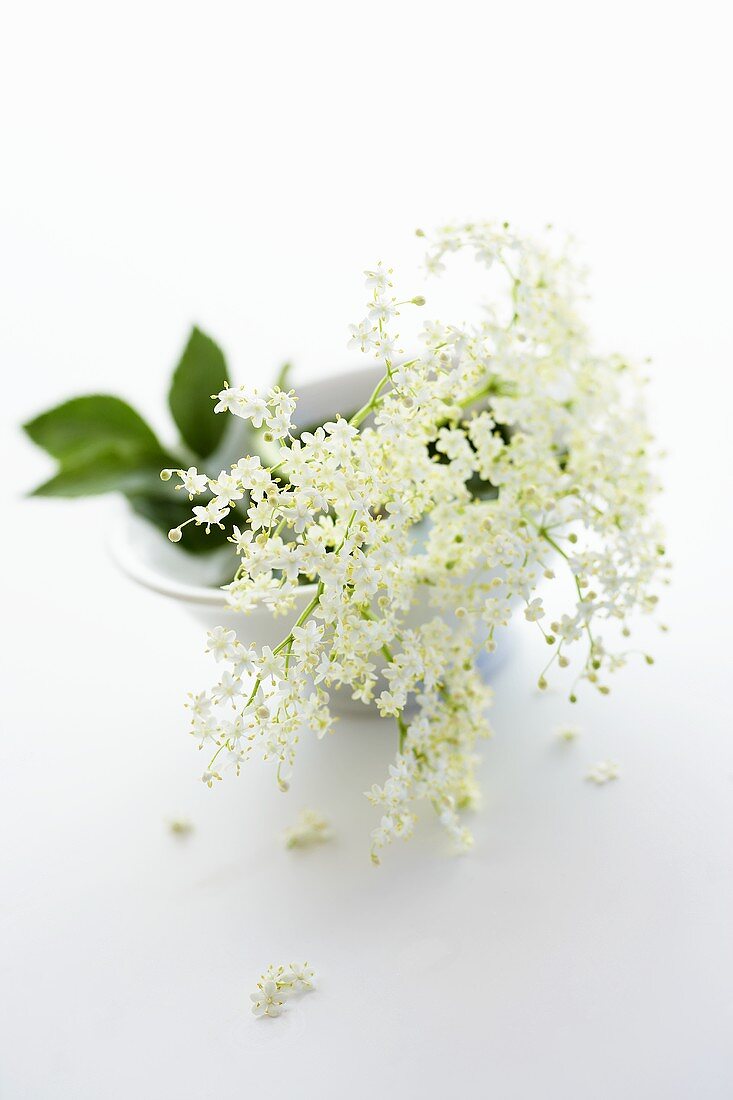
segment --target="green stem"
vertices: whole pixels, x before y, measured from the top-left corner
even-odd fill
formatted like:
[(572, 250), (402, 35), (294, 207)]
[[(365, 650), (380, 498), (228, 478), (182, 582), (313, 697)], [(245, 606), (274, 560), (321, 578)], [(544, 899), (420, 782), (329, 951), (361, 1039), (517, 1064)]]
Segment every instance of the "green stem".
[[(533, 524), (536, 528), (541, 538), (545, 541), (568, 562), (570, 561), (569, 555), (561, 548), (554, 538), (549, 535), (547, 529)], [(584, 598), (581, 587), (579, 583), (577, 575), (573, 572), (573, 578), (580, 602), (584, 602)], [(583, 625), (587, 633), (592, 653), (595, 647), (593, 636), (588, 622)]]
[(403, 753), (404, 745), (407, 733), (407, 727), (401, 715), (398, 715), (396, 719), (399, 732), (399, 752)]
[(390, 372), (387, 372), (380, 380), (375, 387), (367, 403), (352, 416), (349, 422), (353, 427), (359, 427), (363, 421), (377, 406), (380, 402), (380, 396), (384, 387), (390, 380)]

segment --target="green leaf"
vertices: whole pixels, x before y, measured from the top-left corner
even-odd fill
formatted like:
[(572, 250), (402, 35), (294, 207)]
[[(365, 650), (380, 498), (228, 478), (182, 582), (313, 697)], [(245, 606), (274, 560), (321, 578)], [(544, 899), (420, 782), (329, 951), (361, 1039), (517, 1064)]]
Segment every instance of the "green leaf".
[(226, 361), (222, 351), (215, 342), (194, 326), (188, 342), (174, 373), (169, 394), (169, 405), (176, 424), (185, 443), (200, 457), (207, 457), (220, 443), (226, 426), (227, 417), (213, 413), (214, 404), (210, 396), (221, 390), (227, 377)]
[(72, 399), (41, 414), (22, 426), (33, 441), (65, 465), (70, 461), (78, 462), (84, 456), (90, 457), (100, 452), (112, 450), (121, 455), (125, 454), (150, 457), (164, 455), (163, 449), (152, 430), (133, 408), (121, 399), (111, 395), (88, 395)]
[(58, 474), (33, 490), (32, 496), (74, 497), (99, 494), (117, 490), (125, 492), (147, 489), (159, 477), (160, 457), (143, 456), (112, 447), (90, 453), (81, 453), (65, 460)]

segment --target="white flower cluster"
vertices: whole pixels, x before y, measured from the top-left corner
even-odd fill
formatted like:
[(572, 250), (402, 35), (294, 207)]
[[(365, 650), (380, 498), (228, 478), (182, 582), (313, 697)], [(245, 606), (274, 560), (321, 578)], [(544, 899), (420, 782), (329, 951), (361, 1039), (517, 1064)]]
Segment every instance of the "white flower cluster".
[(309, 809), (302, 810), (296, 823), (285, 831), (285, 844), (286, 848), (307, 847), (327, 841), (331, 838), (331, 833), (327, 819), (317, 812)]
[[(475, 742), (490, 733), (485, 714), (491, 697), (477, 663), (518, 607), (552, 650), (537, 683), (544, 689), (550, 670), (567, 668), (574, 650), (581, 651), (571, 701), (582, 679), (606, 695), (608, 674), (622, 666), (631, 650), (615, 652), (600, 633), (613, 623), (627, 637), (632, 614), (654, 610), (666, 566), (661, 536), (651, 513), (655, 484), (637, 371), (622, 357), (596, 354), (577, 309), (579, 276), (567, 254), (518, 236), (506, 226), (475, 224), (442, 230), (429, 247), (427, 270), (440, 274), (450, 253), (469, 248), (486, 268), (493, 296), (476, 323), (456, 325), (433, 320), (424, 326), (420, 355), (398, 362), (392, 325), (401, 307), (425, 304), (421, 296), (399, 301), (392, 293), (392, 272), (380, 266), (366, 274), (369, 297), (365, 318), (352, 328), (352, 343), (378, 358), (384, 372), (367, 403), (349, 421), (338, 416), (313, 432), (298, 433), (290, 421), (296, 404), (293, 393), (224, 387), (215, 407), (264, 425), (278, 452), (270, 467), (248, 455), (212, 481), (194, 470), (178, 471), (184, 491), (213, 493), (208, 503), (194, 508), (191, 522), (207, 526), (221, 522), (236, 500), (247, 505), (247, 525), (231, 537), (242, 562), (227, 592), (233, 608), (245, 612), (263, 603), (279, 614), (293, 612), (302, 584), (310, 585), (307, 604), (276, 648), (246, 648), (224, 627), (209, 635), (209, 649), (223, 668), (215, 687), (191, 699), (192, 733), (213, 754), (203, 780), (211, 786), (227, 767), (237, 772), (256, 747), (276, 765), (279, 786), (286, 790), (299, 738), (306, 729), (321, 737), (333, 727), (328, 695), (341, 688), (396, 720), (398, 753), (385, 781), (367, 793), (382, 817), (372, 836), (372, 857), (395, 838), (412, 834), (417, 803), (428, 801), (460, 847), (472, 842), (459, 811), (477, 803)], [(571, 578), (572, 597), (556, 579), (553, 558)]]
[(570, 743), (576, 740), (580, 735), (580, 729), (574, 725), (564, 725), (557, 728), (555, 732), (557, 737), (562, 741), (566, 743)]
[(250, 996), (254, 1015), (260, 1017), (275, 1017), (281, 1014), (286, 999), (294, 993), (303, 992), (314, 988), (314, 972), (307, 962), (303, 964), (291, 964), (287, 967), (270, 965), (257, 983), (256, 989)]
[(586, 779), (594, 784), (599, 786), (618, 779), (620, 775), (620, 767), (615, 761), (605, 760), (599, 762), (590, 769), (586, 775)]

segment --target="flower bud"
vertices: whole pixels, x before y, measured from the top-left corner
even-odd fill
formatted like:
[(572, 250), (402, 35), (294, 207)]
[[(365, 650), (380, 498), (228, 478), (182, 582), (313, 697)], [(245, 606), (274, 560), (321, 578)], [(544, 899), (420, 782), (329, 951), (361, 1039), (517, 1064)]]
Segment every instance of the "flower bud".
[(169, 540), (173, 543), (177, 543), (181, 541), (182, 536), (182, 532), (180, 527), (173, 529), (169, 530), (168, 535)]

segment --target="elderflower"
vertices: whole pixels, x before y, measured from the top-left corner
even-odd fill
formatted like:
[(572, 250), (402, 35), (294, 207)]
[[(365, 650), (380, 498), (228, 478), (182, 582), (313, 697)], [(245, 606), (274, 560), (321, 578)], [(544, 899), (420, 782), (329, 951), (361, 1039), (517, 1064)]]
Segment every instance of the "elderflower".
[(196, 467), (191, 467), (185, 471), (182, 470), (176, 471), (181, 479), (181, 484), (176, 486), (177, 490), (184, 489), (188, 494), (190, 501), (195, 496), (205, 492), (208, 484), (208, 477), (204, 474), (199, 474)]
[(296, 993), (301, 993), (313, 989), (315, 973), (306, 961), (302, 964), (290, 964), (286, 967), (282, 965), (276, 966), (270, 965), (257, 983), (256, 989), (250, 995), (253, 1015), (260, 1017), (276, 1017), (281, 1014), (286, 999)]
[(315, 811), (304, 809), (295, 824), (287, 829), (285, 833), (285, 844), (286, 848), (305, 847), (328, 840), (330, 836), (329, 824), (327, 820)]
[(209, 632), (206, 652), (212, 653), (216, 661), (227, 660), (231, 660), (237, 651), (236, 634), (233, 630), (229, 630), (222, 626), (220, 626)]
[(270, 979), (257, 984), (259, 988), (250, 995), (252, 1002), (252, 1012), (257, 1016), (264, 1016), (275, 1017), (280, 1014), (283, 1004), (276, 982)]
[(530, 622), (538, 622), (545, 614), (542, 604), (542, 600), (539, 598), (533, 598), (528, 604), (524, 612), (525, 619)]
[(556, 729), (555, 734), (558, 739), (566, 743), (570, 743), (576, 740), (580, 735), (580, 730), (578, 726), (570, 725), (562, 725)]
[(598, 763), (591, 768), (586, 775), (586, 779), (596, 785), (603, 785), (607, 782), (617, 780), (620, 775), (620, 769), (618, 764), (610, 760), (606, 760)]
[[(478, 803), (477, 744), (492, 733), (486, 717), (493, 693), (480, 674), (480, 654), (493, 651), (514, 613), (541, 633), (550, 653), (536, 681), (542, 690), (565, 669), (573, 678), (568, 697), (575, 702), (582, 686), (608, 695), (608, 679), (638, 651), (624, 648), (636, 614), (654, 614), (668, 567), (652, 504), (659, 488), (653, 470), (654, 450), (640, 394), (641, 374), (626, 357), (597, 351), (582, 316), (583, 285), (567, 246), (522, 237), (506, 224), (475, 223), (446, 227), (427, 239), (426, 270), (432, 276), (448, 275), (453, 254), (467, 250), (489, 274), (490, 295), (477, 320), (428, 319), (412, 359), (397, 362), (395, 320), (401, 311), (426, 304), (422, 294), (393, 294), (394, 272), (381, 264), (367, 270), (363, 318), (350, 327), (350, 344), (372, 358), (381, 375), (368, 401), (348, 420), (338, 415), (314, 430), (298, 432), (296, 394), (223, 385), (214, 410), (243, 418), (277, 444), (271, 466), (248, 454), (210, 480), (196, 470), (177, 471), (185, 491), (209, 492), (212, 498), (193, 506), (190, 521), (209, 530), (236, 508), (238, 523), (230, 537), (240, 564), (225, 592), (232, 609), (245, 613), (259, 606), (289, 618), (278, 645), (246, 648), (224, 627), (210, 633), (207, 647), (221, 668), (213, 688), (190, 699), (192, 735), (211, 755), (202, 780), (210, 787), (256, 754), (272, 764), (278, 786), (287, 790), (301, 738), (332, 731), (331, 694), (338, 688), (375, 707), (395, 727), (395, 761), (366, 794), (376, 813), (370, 853), (376, 863), (387, 844), (412, 836), (420, 807), (431, 807), (458, 849), (472, 843), (462, 813)], [(264, 1015), (279, 1010), (279, 979), (270, 975), (257, 1000)], [(617, 777), (618, 765), (604, 761), (588, 774), (594, 783)], [(186, 523), (170, 533), (179, 541)]]
[(377, 342), (378, 331), (376, 326), (368, 321), (364, 321), (357, 325), (350, 325), (351, 338), (348, 343), (349, 348), (359, 348), (362, 352), (366, 352), (370, 347), (374, 346)]

